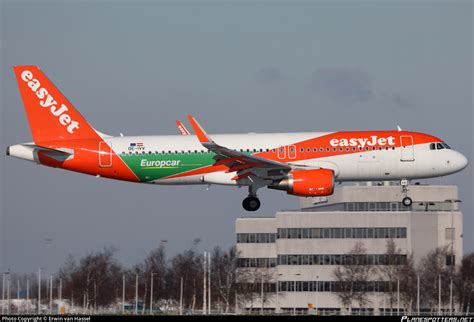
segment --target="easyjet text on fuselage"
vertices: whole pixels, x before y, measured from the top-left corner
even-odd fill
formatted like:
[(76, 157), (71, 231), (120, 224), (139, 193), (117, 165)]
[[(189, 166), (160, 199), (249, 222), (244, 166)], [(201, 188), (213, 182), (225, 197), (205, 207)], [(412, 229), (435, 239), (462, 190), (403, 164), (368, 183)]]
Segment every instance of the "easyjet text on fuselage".
[(334, 147), (347, 147), (351, 146), (352, 147), (359, 146), (363, 148), (367, 146), (395, 146), (395, 139), (393, 136), (383, 137), (379, 137), (375, 135), (368, 138), (348, 138), (350, 139), (345, 138), (339, 139), (335, 138), (330, 140), (330, 145)]

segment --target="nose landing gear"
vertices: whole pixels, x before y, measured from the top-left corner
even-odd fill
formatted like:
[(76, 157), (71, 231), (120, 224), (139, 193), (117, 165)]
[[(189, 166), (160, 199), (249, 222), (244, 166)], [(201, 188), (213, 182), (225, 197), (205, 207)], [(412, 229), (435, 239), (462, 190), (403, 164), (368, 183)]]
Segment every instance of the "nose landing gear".
[(408, 198), (408, 180), (404, 179), (405, 180), (401, 180), (400, 183), (402, 187), (402, 192), (405, 196), (402, 200), (402, 204), (406, 207), (408, 207), (412, 205), (412, 200), (409, 196)]

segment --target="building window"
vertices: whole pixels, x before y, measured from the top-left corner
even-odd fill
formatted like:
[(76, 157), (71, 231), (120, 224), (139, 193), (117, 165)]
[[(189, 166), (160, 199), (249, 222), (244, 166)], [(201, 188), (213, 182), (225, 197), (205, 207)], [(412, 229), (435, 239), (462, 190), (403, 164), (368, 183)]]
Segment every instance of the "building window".
[(445, 228), (445, 236), (446, 240), (454, 240), (455, 232), (455, 228)]
[[(334, 238), (356, 238), (360, 239), (385, 238), (406, 238), (407, 235), (405, 227), (355, 227), (333, 228), (326, 227), (322, 228), (278, 228), (278, 239), (316, 239), (323, 238), (327, 239)], [(276, 234), (258, 234), (258, 236), (250, 236), (253, 234), (241, 234), (242, 236), (238, 238), (238, 242), (245, 243), (271, 243), (275, 242)]]
[(455, 264), (455, 255), (447, 255), (446, 258), (446, 266), (454, 266)]
[(238, 233), (237, 236), (237, 243), (274, 243), (276, 239), (276, 234), (272, 233)]
[[(393, 255), (377, 254), (358, 254), (354, 255), (346, 254), (316, 254), (312, 255), (278, 255), (278, 265), (290, 265), (294, 266), (299, 265), (405, 265), (408, 256), (400, 254)], [(275, 266), (266, 266), (270, 268)]]

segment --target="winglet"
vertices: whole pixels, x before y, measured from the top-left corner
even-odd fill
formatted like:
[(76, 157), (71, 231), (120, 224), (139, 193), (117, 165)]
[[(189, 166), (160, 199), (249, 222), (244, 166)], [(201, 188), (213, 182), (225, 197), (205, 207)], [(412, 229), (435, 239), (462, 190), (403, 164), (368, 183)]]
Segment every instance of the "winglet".
[(399, 132), (402, 131), (401, 127), (398, 125), (397, 124), (397, 129)]
[(196, 134), (198, 138), (201, 143), (211, 143), (213, 142), (201, 126), (192, 115), (188, 115), (188, 118), (192, 126), (194, 131)]
[(190, 132), (189, 131), (180, 120), (177, 119), (176, 122), (176, 124), (179, 130), (182, 135), (190, 135)]

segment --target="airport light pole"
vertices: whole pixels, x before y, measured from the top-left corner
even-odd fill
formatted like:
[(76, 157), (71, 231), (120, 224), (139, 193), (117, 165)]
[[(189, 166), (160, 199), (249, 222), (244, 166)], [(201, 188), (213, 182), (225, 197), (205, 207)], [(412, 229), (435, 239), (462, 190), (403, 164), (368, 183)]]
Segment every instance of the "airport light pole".
[(94, 279), (94, 314), (97, 314), (97, 301), (96, 303), (97, 299), (97, 281), (98, 280)]
[(206, 253), (208, 254), (208, 313), (210, 316), (211, 312), (211, 254), (210, 252)]
[(62, 278), (60, 278), (59, 283), (59, 290), (58, 294), (59, 296), (58, 313), (62, 313), (60, 311), (60, 307), (59, 306), (60, 304), (62, 308)]
[(136, 290), (135, 295), (135, 315), (139, 314), (138, 313), (138, 274), (136, 274), (136, 279), (135, 292)]
[(26, 313), (28, 316), (29, 312), (29, 279), (27, 279), (26, 284)]
[(319, 275), (317, 275), (316, 278), (316, 299), (315, 303), (316, 309), (316, 314), (318, 314), (318, 311), (319, 305), (318, 301), (319, 297), (318, 299), (319, 283)]
[(417, 275), (417, 314), (419, 317), (420, 313), (420, 277), (421, 276)]
[(397, 279), (397, 316), (401, 315), (400, 314), (400, 286), (400, 282), (398, 278)]
[(207, 313), (207, 251), (204, 251), (203, 264), (203, 271), (204, 273), (203, 278), (203, 315), (206, 315)]
[(450, 303), (449, 305), (450, 315), (453, 315), (453, 310), (452, 312), (453, 306), (453, 281), (451, 278), (450, 283)]
[(6, 276), (7, 272), (4, 272), (2, 275), (2, 315), (6, 314), (5, 313), (4, 311), (5, 303), (5, 288)]
[(275, 313), (280, 313), (279, 295), (279, 276), (280, 276), (284, 275), (280, 273), (276, 275), (276, 300)]
[(10, 274), (8, 274), (7, 281), (7, 310), (7, 314), (10, 314), (11, 306), (11, 301), (10, 303), (11, 298), (11, 294), (10, 285), (11, 281), (10, 280)]
[(454, 205), (455, 203), (459, 203), (462, 201), (458, 199), (446, 199), (445, 202), (447, 202), (451, 203), (451, 255), (451, 265), (453, 269), (455, 266), (454, 245), (454, 234), (455, 236), (454, 229)]
[(41, 271), (46, 268), (44, 267), (39, 267), (38, 272), (38, 305), (37, 310), (38, 314), (41, 314)]
[(154, 314), (153, 313), (153, 281), (154, 283), (153, 279), (154, 275), (158, 274), (157, 273), (153, 273), (152, 271), (151, 275), (150, 288), (150, 315)]
[[(21, 280), (17, 279), (17, 300), (20, 300), (20, 281)], [(18, 305), (17, 312), (18, 315), (20, 312), (20, 305)]]
[(126, 313), (125, 312), (125, 274), (123, 274), (122, 279), (122, 283), (123, 281), (122, 286), (122, 314)]
[(180, 315), (184, 314), (183, 313), (183, 277), (181, 277), (181, 281), (180, 294)]
[[(294, 301), (293, 310), (293, 314), (295, 317), (296, 313), (296, 294), (297, 286), (297, 282), (295, 279), (294, 284), (294, 291), (293, 289), (294, 296), (293, 303)], [(294, 277), (299, 276), (301, 275), (300, 273), (295, 273), (297, 274), (293, 274), (296, 276)]]
[(441, 297), (441, 274), (439, 274), (438, 287), (438, 315), (441, 315), (441, 307), (442, 303), (440, 302), (442, 302)]
[(49, 313), (52, 314), (53, 298), (53, 275), (50, 275), (49, 295), (50, 299), (50, 306)]
[(261, 315), (265, 314), (264, 313), (264, 287), (263, 276), (261, 276)]

